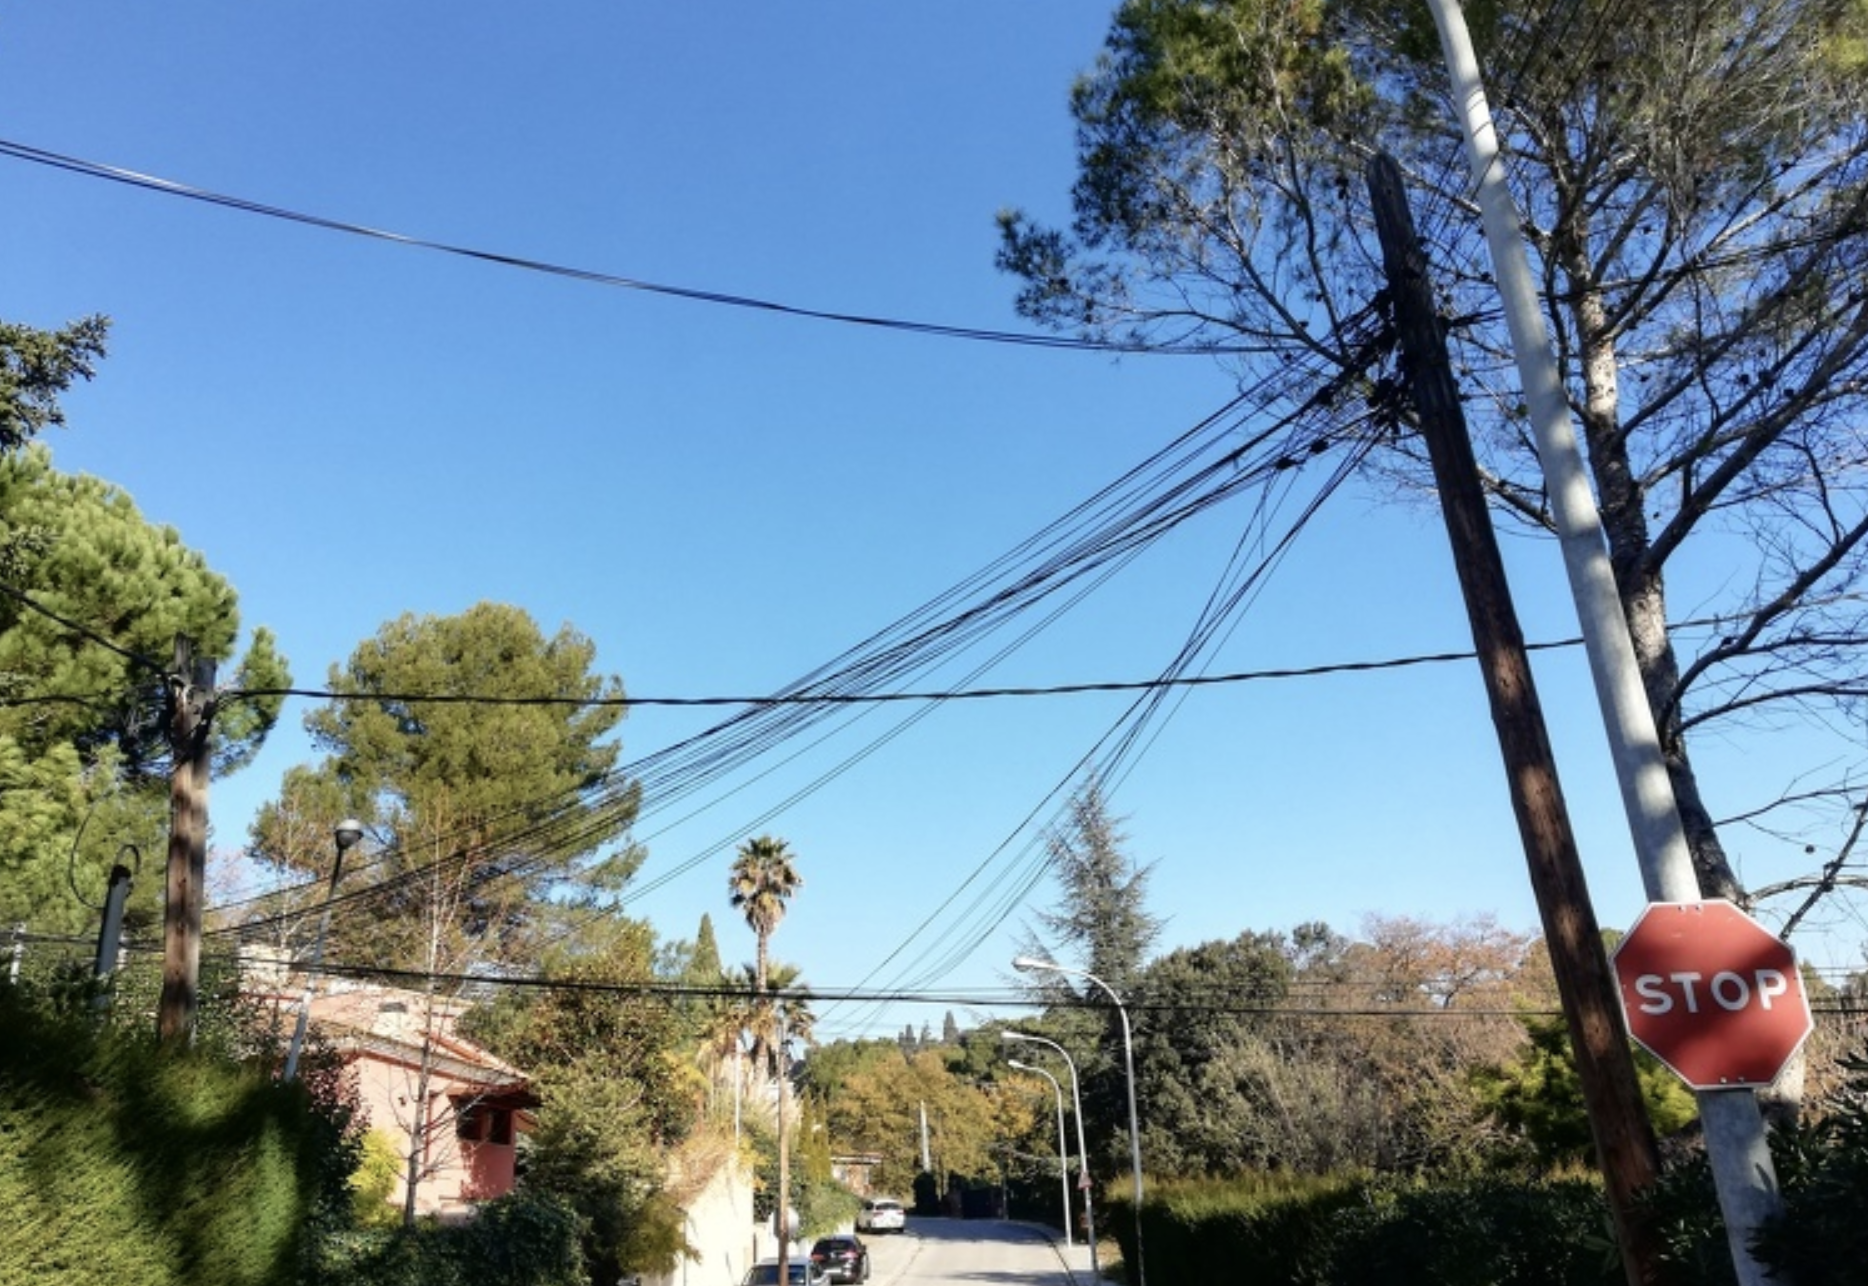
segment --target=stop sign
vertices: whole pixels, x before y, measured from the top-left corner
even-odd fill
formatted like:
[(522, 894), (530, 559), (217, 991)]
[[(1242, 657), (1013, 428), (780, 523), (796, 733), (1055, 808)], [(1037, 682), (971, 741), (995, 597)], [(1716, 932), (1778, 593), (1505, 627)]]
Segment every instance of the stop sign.
[(1695, 903), (1653, 903), (1647, 906), (1612, 956), (1628, 1026), (1635, 1039), (1697, 1090), (1768, 1085), (1814, 1027), (1811, 1012), (1792, 949), (1729, 901), (1712, 900)]

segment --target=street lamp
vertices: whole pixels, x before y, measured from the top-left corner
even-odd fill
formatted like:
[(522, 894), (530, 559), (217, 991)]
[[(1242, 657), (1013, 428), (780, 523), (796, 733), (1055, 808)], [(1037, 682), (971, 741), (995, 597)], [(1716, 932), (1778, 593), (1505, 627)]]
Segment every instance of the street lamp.
[(1013, 962), (1013, 967), (1023, 972), (1040, 971), (1055, 972), (1084, 978), (1107, 994), (1118, 1012), (1123, 1032), (1133, 1181), (1136, 1252), (1136, 1286), (1146, 1286), (1142, 1247), (1143, 1174), (1140, 1148), (1132, 1033), (1128, 1016), (1120, 996), (1104, 981), (1085, 970), (1064, 966), (1053, 961), (1020, 955)]
[(1008, 1066), (1014, 1069), (1039, 1075), (1052, 1084), (1056, 1102), (1057, 1131), (1060, 1160), (1060, 1191), (1062, 1199), (1062, 1215), (1067, 1249), (1074, 1245), (1071, 1232), (1072, 1208), (1069, 1193), (1069, 1165), (1063, 1111), (1063, 1096), (1057, 1079), (1047, 1071), (1015, 1060), (1007, 1059)]
[(336, 853), (310, 961), (304, 990), (293, 1036), (289, 1047), (282, 1078), (287, 1084), (295, 1080), (300, 1053), (306, 1036), (310, 1010), (331, 917), (331, 910), (345, 853), (362, 839), (364, 832), (362, 823), (354, 819), (344, 819), (333, 829)]
[(1092, 1280), (1100, 1280), (1093, 1204), (1092, 1183), (1090, 1179), (1078, 1074), (1074, 1061), (1062, 1045), (1047, 1038), (1005, 1028), (1000, 1034), (1003, 1041), (1040, 1044), (1056, 1052), (1066, 1063), (1072, 1084), (1072, 1099), (1078, 1144), (1079, 1180), (1085, 1211), (1086, 1235), (1089, 1245)]

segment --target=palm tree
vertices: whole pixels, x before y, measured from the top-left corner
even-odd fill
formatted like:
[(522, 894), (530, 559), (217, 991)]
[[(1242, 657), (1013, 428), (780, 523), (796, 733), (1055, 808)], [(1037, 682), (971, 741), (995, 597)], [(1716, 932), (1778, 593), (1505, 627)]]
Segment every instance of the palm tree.
[(787, 1042), (812, 1043), (816, 1016), (811, 1007), (811, 992), (801, 984), (801, 972), (796, 965), (773, 961), (767, 970), (770, 993), (756, 989), (756, 966), (748, 966), (728, 975), (729, 983), (752, 989), (734, 1000), (731, 1011), (737, 1029), (751, 1038), (751, 1065), (768, 1080), (781, 1076), (778, 1039), (781, 1019)]
[(768, 988), (768, 940), (785, 915), (787, 903), (803, 882), (793, 863), (793, 856), (785, 841), (769, 836), (760, 836), (741, 845), (729, 875), (730, 903), (741, 912), (757, 937), (755, 988), (762, 993)]

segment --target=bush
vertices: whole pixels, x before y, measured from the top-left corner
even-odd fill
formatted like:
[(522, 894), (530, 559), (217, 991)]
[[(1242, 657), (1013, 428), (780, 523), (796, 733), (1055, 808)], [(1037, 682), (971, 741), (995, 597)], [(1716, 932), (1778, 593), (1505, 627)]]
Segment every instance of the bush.
[[(1277, 1175), (1249, 1175), (1230, 1179), (1157, 1183), (1145, 1207), (1143, 1234), (1149, 1275), (1163, 1281), (1246, 1280), (1269, 1286), (1619, 1286), (1623, 1278), (1600, 1189), (1586, 1180), (1519, 1182), (1494, 1179), (1442, 1184), (1345, 1176), (1318, 1178)], [(1099, 1214), (1099, 1225), (1118, 1238), (1125, 1260), (1135, 1254), (1131, 1203), (1111, 1200)]]
[(162, 1286), (213, 1281), (218, 1286), (283, 1286), (296, 1280), (306, 1243), (354, 1160), (342, 1123), (317, 1109), (303, 1085), (279, 1086), (260, 1070), (205, 1053), (164, 1051), (151, 1035), (96, 1027), (88, 1014), (68, 1016), (30, 1006), (22, 995), (0, 987), (0, 1281), (66, 1286), (108, 1281), (114, 1286)]
[(566, 1203), (547, 1195), (519, 1191), (485, 1204), (470, 1222), (451, 1226), (425, 1221), (413, 1229), (359, 1230), (335, 1234), (323, 1242), (309, 1278), (320, 1286), (586, 1286), (580, 1242), (581, 1222)]

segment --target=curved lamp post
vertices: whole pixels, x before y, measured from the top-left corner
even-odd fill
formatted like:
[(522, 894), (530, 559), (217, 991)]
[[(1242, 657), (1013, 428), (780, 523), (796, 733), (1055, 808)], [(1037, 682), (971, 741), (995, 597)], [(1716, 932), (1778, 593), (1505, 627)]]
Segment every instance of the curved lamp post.
[(1062, 1045), (1047, 1038), (1005, 1028), (1000, 1034), (1004, 1042), (1023, 1042), (1042, 1045), (1056, 1052), (1065, 1061), (1072, 1084), (1072, 1099), (1078, 1144), (1079, 1182), (1085, 1209), (1086, 1236), (1089, 1245), (1092, 1280), (1100, 1280), (1091, 1179), (1089, 1173), (1078, 1073), (1074, 1061)]
[(354, 819), (344, 819), (333, 828), (336, 853), (307, 972), (307, 980), (281, 1079), (288, 1083), (295, 1080), (301, 1050), (307, 1033), (308, 1019), (331, 917), (331, 904), (334, 899), (345, 853), (362, 839), (364, 831), (362, 823)]
[(1056, 1103), (1057, 1133), (1060, 1158), (1060, 1193), (1062, 1200), (1062, 1216), (1067, 1248), (1074, 1246), (1071, 1233), (1072, 1205), (1069, 1195), (1069, 1164), (1063, 1112), (1063, 1098), (1060, 1084), (1054, 1076), (1043, 1069), (1013, 1060), (1007, 1059), (1009, 1067), (1041, 1076), (1053, 1086)]
[(1090, 982), (1107, 994), (1118, 1012), (1123, 1033), (1133, 1181), (1136, 1252), (1136, 1286), (1146, 1286), (1142, 1241), (1142, 1218), (1143, 1186), (1132, 1035), (1129, 1019), (1121, 998), (1107, 983), (1087, 971), (1062, 965), (1054, 961), (1019, 955), (1013, 962), (1013, 967), (1023, 972), (1044, 971), (1080, 977)]

